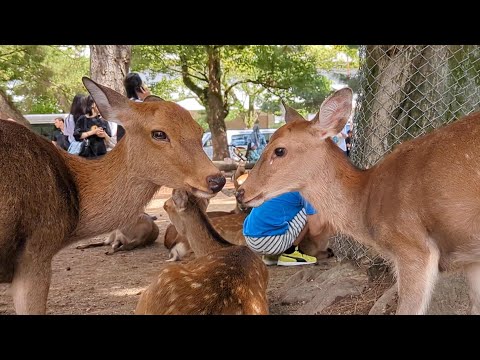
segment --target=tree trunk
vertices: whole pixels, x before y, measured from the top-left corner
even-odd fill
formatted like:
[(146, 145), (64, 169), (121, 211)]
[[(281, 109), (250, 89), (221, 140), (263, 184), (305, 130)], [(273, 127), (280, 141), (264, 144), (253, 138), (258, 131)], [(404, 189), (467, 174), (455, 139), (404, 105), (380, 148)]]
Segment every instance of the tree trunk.
[(126, 95), (123, 83), (124, 78), (128, 74), (130, 66), (132, 45), (90, 45), (90, 68), (92, 80), (111, 88), (124, 95)]
[(358, 143), (357, 152), (361, 152), (360, 166), (369, 167), (375, 164), (392, 146), (388, 141), (388, 136), (396, 121), (393, 117), (395, 110), (399, 108), (403, 95), (402, 91), (405, 87), (408, 80), (412, 75), (413, 69), (410, 65), (413, 51), (411, 46), (402, 45), (398, 46), (390, 45), (381, 46), (366, 46), (367, 55), (364, 66), (365, 75), (364, 96), (360, 102), (357, 128), (359, 132), (355, 136), (357, 140), (362, 140)]
[(213, 156), (213, 160), (221, 160), (230, 157), (227, 140), (226, 131), (225, 118), (228, 112), (225, 108), (225, 106), (221, 90), (221, 61), (219, 48), (215, 46), (206, 46), (208, 57), (208, 85), (206, 111), (207, 111), (207, 120), (212, 134)]
[(412, 57), (410, 66), (413, 73), (405, 87), (400, 104), (393, 116), (397, 123), (392, 130), (390, 142), (395, 143), (402, 142), (409, 139), (417, 137), (434, 128), (444, 123), (443, 116), (447, 110), (446, 101), (449, 91), (447, 86), (448, 66), (448, 57), (449, 55), (448, 46), (419, 46)]
[(258, 118), (258, 114), (255, 110), (254, 108), (255, 96), (257, 95), (251, 95), (249, 94), (248, 108), (247, 113), (245, 118), (245, 122), (246, 126), (248, 129), (252, 129), (255, 122)]
[(0, 89), (0, 119), (6, 119), (10, 118), (30, 128), (30, 124), (18, 109), (14, 105), (8, 98), (8, 97), (4, 91)]
[(449, 51), (448, 66), (448, 80), (446, 86), (449, 96), (447, 100), (448, 109), (443, 119), (443, 122), (449, 122), (459, 117), (478, 109), (480, 96), (480, 46), (476, 45), (452, 45), (447, 47)]
[(360, 167), (369, 167), (373, 165), (396, 145), (406, 140), (417, 137), (474, 110), (480, 100), (480, 89), (477, 84), (480, 67), (480, 50), (478, 46), (403, 45), (399, 46), (383, 45), (381, 46), (367, 46), (361, 72), (363, 76), (363, 82), (358, 103), (358, 110), (356, 116), (357, 130), (352, 158)]

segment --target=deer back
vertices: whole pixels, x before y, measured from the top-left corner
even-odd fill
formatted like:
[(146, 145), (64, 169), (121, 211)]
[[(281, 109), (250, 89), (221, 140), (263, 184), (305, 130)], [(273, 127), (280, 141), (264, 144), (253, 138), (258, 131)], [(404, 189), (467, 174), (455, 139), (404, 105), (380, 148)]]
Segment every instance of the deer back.
[(48, 141), (30, 130), (24, 126), (12, 121), (0, 120), (0, 277), (0, 281), (10, 282), (13, 274), (14, 266), (18, 253), (35, 233), (41, 234), (41, 241), (49, 241), (49, 247), (61, 248), (66, 239), (75, 228), (79, 219), (80, 199), (76, 180), (62, 157), (59, 150)]
[(234, 314), (268, 314), (268, 304), (266, 294), (268, 279), (268, 271), (260, 258), (249, 249), (242, 246), (221, 249), (195, 259), (185, 264), (173, 264), (162, 270), (158, 276), (142, 294), (137, 305), (136, 314), (178, 315), (194, 314), (205, 315)]

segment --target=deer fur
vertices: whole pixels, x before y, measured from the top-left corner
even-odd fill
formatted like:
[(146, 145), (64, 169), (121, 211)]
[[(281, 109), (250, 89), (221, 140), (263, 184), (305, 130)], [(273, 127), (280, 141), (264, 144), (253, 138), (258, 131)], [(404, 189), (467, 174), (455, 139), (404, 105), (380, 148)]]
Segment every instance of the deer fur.
[[(335, 231), (329, 223), (323, 220), (321, 214), (316, 214), (309, 217), (309, 223), (312, 221), (319, 221), (321, 226), (313, 231), (313, 227), (309, 227), (305, 236), (297, 247), (304, 253), (315, 257), (319, 260), (329, 258), (334, 256), (333, 251), (328, 247), (330, 238), (335, 235)], [(228, 241), (237, 245), (247, 245), (243, 233), (243, 224), (251, 208), (242, 207), (248, 211), (238, 213), (234, 210), (230, 212), (223, 212), (219, 211), (207, 212), (213, 226), (217, 232)], [(191, 252), (188, 239), (178, 234), (173, 224), (169, 224), (165, 232), (164, 241), (166, 248), (170, 250), (169, 261), (180, 261)], [(248, 174), (240, 174), (236, 183), (237, 189), (246, 179)], [(236, 209), (241, 208), (237, 200)], [(170, 205), (166, 203), (165, 210)], [(226, 190), (222, 188), (222, 193)]]
[(202, 129), (193, 119), (188, 111), (177, 105), (152, 96), (141, 103), (131, 101), (122, 95), (87, 78), (83, 78), (84, 84), (94, 99), (103, 117), (109, 120), (121, 121), (126, 130), (126, 134), (113, 150), (100, 159), (89, 160), (69, 154), (57, 148), (47, 140), (15, 122), (0, 120), (0, 281), (10, 283), (15, 309), (18, 314), (45, 314), (51, 275), (51, 260), (58, 251), (67, 245), (79, 240), (111, 232), (126, 223), (133, 223), (158, 189), (163, 185), (188, 190), (202, 197), (211, 197), (223, 187), (225, 179), (205, 154), (201, 147)]
[(232, 180), (234, 184), (234, 188), (235, 190), (236, 191), (244, 180), (240, 180), (240, 184), (239, 182), (239, 178), (243, 175), (247, 173), (246, 170), (246, 164), (247, 162), (243, 160), (240, 160), (237, 166), (237, 168), (235, 172), (232, 177)]
[[(211, 220), (212, 224), (217, 231), (228, 241), (238, 245), (246, 245), (242, 232), (243, 226), (243, 221), (251, 209), (242, 206), (237, 200), (235, 208), (229, 212), (221, 211), (209, 211), (207, 214)], [(187, 239), (179, 234), (173, 224), (169, 224), (164, 234), (164, 245), (169, 251), (169, 259), (166, 261), (180, 261), (191, 252), (191, 248)], [(222, 189), (221, 191), (227, 196), (234, 196), (236, 190), (243, 182), (246, 178), (245, 161), (240, 161), (234, 174), (233, 173), (234, 189)], [(208, 201), (202, 204), (205, 208), (209, 205)]]
[(159, 229), (150, 215), (144, 213), (139, 216), (137, 220), (133, 225), (125, 226), (112, 232), (104, 241), (78, 245), (76, 249), (83, 249), (101, 246), (111, 245), (113, 251), (107, 251), (106, 254), (109, 255), (113, 254), (118, 251), (127, 251), (139, 247), (147, 246), (152, 244), (157, 240), (159, 233)]
[(356, 168), (330, 138), (344, 127), (352, 108), (352, 90), (345, 87), (325, 100), (314, 121), (307, 121), (291, 108), (287, 109), (286, 124), (275, 132), (261, 157), (245, 182), (239, 189), (237, 199), (250, 206), (257, 206), (270, 198), (287, 191), (299, 191), (335, 229), (368, 246), (374, 247), (382, 256), (390, 261), (396, 273), (399, 292), (398, 314), (422, 314), (426, 312), (439, 271), (464, 270), (470, 286), (470, 297), (473, 314), (480, 311), (480, 144), (480, 113), (474, 113), (421, 137), (402, 143), (373, 167), (363, 170)]
[(191, 247), (199, 257), (185, 264), (172, 264), (163, 269), (158, 276), (142, 294), (137, 305), (135, 314), (268, 314), (268, 306), (266, 293), (268, 281), (268, 271), (262, 260), (246, 246), (234, 246), (221, 237), (215, 230), (205, 212), (205, 205), (199, 204), (198, 199), (182, 190), (173, 190), (171, 201), (167, 206), (169, 217), (181, 235), (189, 239)]
[[(237, 214), (233, 213), (216, 211), (217, 212), (207, 212), (207, 216), (208, 216), (212, 225), (216, 230), (223, 237), (229, 242), (235, 245), (245, 245), (246, 243), (242, 232), (244, 219), (248, 215), (244, 213)], [(166, 261), (182, 261), (188, 254), (192, 252), (188, 239), (178, 233), (178, 232), (173, 224), (169, 224), (166, 229), (164, 236), (164, 245), (169, 251), (169, 259)], [(168, 205), (168, 199), (164, 206), (164, 210)]]

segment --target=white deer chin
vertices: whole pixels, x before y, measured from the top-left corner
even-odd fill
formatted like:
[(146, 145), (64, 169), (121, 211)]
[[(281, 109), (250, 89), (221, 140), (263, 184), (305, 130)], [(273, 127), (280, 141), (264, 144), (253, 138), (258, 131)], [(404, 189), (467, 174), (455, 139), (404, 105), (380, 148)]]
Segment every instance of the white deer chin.
[(248, 207), (257, 207), (261, 205), (267, 200), (262, 192), (260, 194), (256, 196), (250, 200), (246, 201), (243, 202), (243, 206)]
[(192, 193), (195, 196), (201, 198), (206, 198), (208, 199), (213, 197), (218, 193), (208, 192), (207, 192), (191, 186), (189, 186), (189, 190), (188, 191)]

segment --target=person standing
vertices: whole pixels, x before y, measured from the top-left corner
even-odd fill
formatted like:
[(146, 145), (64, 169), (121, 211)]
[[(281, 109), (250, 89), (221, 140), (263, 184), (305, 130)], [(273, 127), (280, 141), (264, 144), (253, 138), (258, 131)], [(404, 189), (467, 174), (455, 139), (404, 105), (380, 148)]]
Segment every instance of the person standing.
[(253, 130), (249, 137), (247, 147), (247, 160), (250, 162), (256, 162), (260, 157), (267, 143), (264, 135), (260, 132), (260, 128), (258, 123), (256, 123), (253, 128)]

